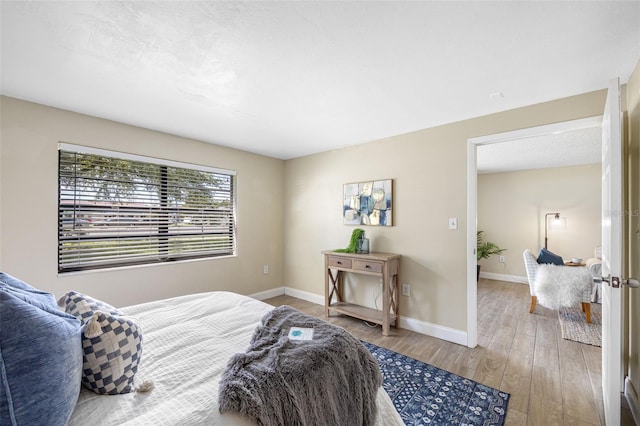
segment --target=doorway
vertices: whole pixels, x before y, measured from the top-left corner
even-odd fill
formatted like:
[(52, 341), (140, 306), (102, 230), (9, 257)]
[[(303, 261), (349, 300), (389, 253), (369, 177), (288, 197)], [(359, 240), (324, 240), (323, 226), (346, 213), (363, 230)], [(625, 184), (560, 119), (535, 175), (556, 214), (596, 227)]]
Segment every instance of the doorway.
[[(595, 228), (595, 241), (589, 244), (591, 254), (600, 240), (601, 213), (600, 208), (600, 168), (601, 148), (598, 144), (596, 164), (591, 167), (573, 163), (563, 164), (555, 160), (550, 164), (534, 163), (544, 157), (535, 155), (530, 158), (517, 158), (506, 165), (494, 164), (487, 166), (482, 159), (482, 150), (487, 149), (493, 158), (505, 157), (497, 151), (516, 146), (521, 156), (536, 143), (536, 154), (542, 149), (538, 139), (545, 139), (553, 147), (555, 157), (560, 153), (558, 138), (574, 133), (581, 133), (586, 129), (595, 129), (594, 134), (601, 136), (601, 116), (483, 137), (469, 140), (469, 204), (468, 229), (469, 253), (474, 254), (475, 242), (474, 237), (478, 229), (489, 231), (485, 235), (490, 240), (507, 249), (507, 264), (511, 261), (521, 267), (522, 271), (513, 270), (487, 277), (504, 281), (516, 281), (524, 284), (497, 283), (496, 287), (522, 286), (516, 291), (521, 296), (528, 293), (522, 256), (524, 248), (536, 250), (543, 246), (545, 229), (542, 225), (549, 200), (531, 201), (526, 207), (529, 211), (529, 216), (519, 212), (520, 217), (514, 218), (505, 217), (505, 211), (499, 212), (495, 222), (512, 231), (512, 240), (503, 245), (501, 239), (493, 241), (493, 229), (487, 229), (486, 222), (479, 211), (483, 205), (482, 197), (486, 197), (486, 177), (482, 173), (488, 171), (495, 183), (503, 180), (504, 186), (511, 185), (511, 190), (505, 189), (504, 196), (508, 197), (520, 190), (526, 193), (520, 199), (534, 198), (522, 182), (525, 176), (536, 181), (529, 183), (529, 187), (539, 184), (549, 185), (551, 181), (542, 179), (541, 175), (553, 176), (577, 170), (588, 170), (597, 203), (592, 209), (596, 217), (590, 221), (590, 226)], [(526, 324), (532, 321), (539, 329), (531, 339), (513, 338), (521, 343), (515, 352), (522, 351), (522, 360), (530, 359), (529, 365), (513, 372), (525, 374), (519, 382), (524, 383), (520, 398), (528, 398), (522, 409), (532, 420), (549, 420), (545, 407), (559, 415), (582, 420), (598, 418), (596, 398), (588, 378), (598, 375), (601, 356), (600, 348), (592, 347), (578, 348), (570, 343), (555, 342), (560, 333), (556, 335), (557, 313), (539, 307), (534, 320), (530, 318), (527, 307), (522, 306), (513, 316)], [(481, 296), (486, 297), (486, 283), (497, 282), (483, 281), (480, 288), (474, 276), (468, 283), (468, 293), (476, 306), (469, 305), (469, 317), (473, 316), (475, 321), (468, 329), (477, 338), (479, 317), (481, 330), (486, 330), (486, 324), (479, 306), (478, 287)], [(584, 212), (568, 209), (566, 205), (571, 205), (571, 187), (559, 191), (560, 195), (551, 205), (566, 193), (566, 204), (559, 208), (569, 230)], [(526, 226), (520, 225), (518, 229), (529, 226), (528, 233), (522, 246), (515, 247), (512, 241), (522, 238), (509, 220), (517, 220), (525, 222)], [(561, 246), (563, 234), (550, 234), (550, 247), (565, 255), (570, 255)], [(475, 256), (470, 255), (468, 270), (475, 270)], [(567, 404), (569, 392), (574, 397), (575, 404)], [(515, 333), (515, 337), (526, 335), (529, 330)], [(479, 339), (485, 342), (487, 334), (483, 332)], [(540, 330), (550, 330), (554, 333), (540, 334)], [(525, 355), (525, 347), (531, 349), (529, 355)], [(565, 347), (571, 347), (572, 353), (566, 352)], [(579, 362), (570, 363), (574, 356)], [(520, 179), (516, 183), (504, 181)], [(525, 365), (523, 361), (511, 365)], [(567, 372), (566, 368), (569, 363), (572, 367)], [(546, 394), (540, 389), (550, 389)], [(588, 252), (580, 255), (587, 258)], [(540, 378), (544, 369), (544, 379)]]
[[(508, 147), (515, 153), (511, 160), (506, 160), (501, 166), (499, 162), (494, 162), (486, 167), (493, 171), (504, 171), (510, 169), (542, 168), (546, 160), (542, 148), (528, 152), (536, 154), (527, 156), (523, 148), (533, 141), (541, 147), (548, 146), (559, 147), (561, 138), (571, 141), (569, 135), (595, 128), (600, 129), (602, 124), (602, 116), (581, 119), (474, 138), (468, 139), (468, 185), (467, 216), (468, 226), (467, 245), (468, 249), (467, 282), (467, 316), (468, 320), (467, 327), (467, 346), (474, 348), (477, 344), (477, 305), (476, 258), (475, 254), (478, 210), (478, 150), (485, 147), (493, 151), (491, 158), (500, 158), (496, 154), (501, 148)], [(510, 254), (514, 263), (521, 259), (521, 252), (517, 249)], [(557, 148), (553, 155), (557, 160), (559, 150)], [(567, 142), (571, 146), (577, 142)]]

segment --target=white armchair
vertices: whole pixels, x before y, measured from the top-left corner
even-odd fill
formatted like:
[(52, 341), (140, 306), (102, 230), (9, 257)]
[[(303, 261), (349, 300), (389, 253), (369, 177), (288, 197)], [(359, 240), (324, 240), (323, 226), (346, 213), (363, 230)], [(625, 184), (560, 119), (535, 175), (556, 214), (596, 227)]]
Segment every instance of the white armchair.
[(585, 314), (587, 323), (591, 322), (591, 309), (592, 276), (588, 269), (583, 267), (578, 267), (538, 264), (536, 256), (528, 249), (523, 252), (523, 256), (531, 297), (530, 313), (534, 312), (537, 303), (551, 309), (557, 309), (581, 304), (582, 310)]
[(530, 313), (533, 313), (537, 302), (537, 295), (536, 297), (534, 282), (535, 284), (535, 275), (537, 268), (539, 265), (535, 256), (532, 252), (526, 249), (523, 254), (524, 262), (527, 275), (527, 279), (529, 284), (531, 298)]
[(602, 253), (601, 246), (597, 246), (594, 250), (594, 257), (590, 258), (585, 261), (586, 266), (590, 271), (592, 275), (593, 279), (593, 288), (591, 297), (591, 301), (594, 302), (600, 303), (601, 297), (601, 290), (600, 288), (602, 281), (601, 269), (602, 265)]

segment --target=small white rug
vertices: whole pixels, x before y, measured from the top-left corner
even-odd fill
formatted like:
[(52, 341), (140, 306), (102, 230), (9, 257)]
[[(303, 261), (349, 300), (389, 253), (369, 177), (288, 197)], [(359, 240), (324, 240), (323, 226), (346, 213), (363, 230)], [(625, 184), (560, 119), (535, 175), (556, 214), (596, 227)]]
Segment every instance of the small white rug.
[(565, 339), (600, 347), (602, 346), (601, 317), (601, 305), (596, 303), (591, 303), (591, 323), (586, 323), (586, 318), (580, 307), (572, 308), (561, 308), (558, 312), (562, 333), (562, 337)]

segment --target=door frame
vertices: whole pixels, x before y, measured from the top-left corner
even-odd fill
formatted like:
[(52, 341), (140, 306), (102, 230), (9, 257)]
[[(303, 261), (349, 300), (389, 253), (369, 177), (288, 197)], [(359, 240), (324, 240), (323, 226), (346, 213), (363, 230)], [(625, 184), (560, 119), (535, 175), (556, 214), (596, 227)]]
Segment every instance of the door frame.
[(621, 419), (621, 395), (624, 390), (624, 369), (623, 332), (626, 332), (623, 320), (623, 286), (616, 287), (613, 283), (613, 276), (621, 280), (626, 274), (624, 257), (627, 250), (624, 235), (625, 226), (623, 213), (625, 206), (624, 174), (626, 169), (623, 159), (623, 147), (620, 85), (618, 77), (609, 81), (606, 104), (603, 119), (602, 197), (602, 274), (603, 278), (602, 297), (602, 371), (604, 416), (606, 424), (619, 424)]
[(598, 127), (602, 125), (602, 115), (539, 126), (467, 139), (467, 254), (467, 347), (474, 348), (477, 344), (477, 272), (476, 268), (477, 262), (476, 256), (477, 230), (477, 147), (484, 145), (509, 142), (515, 142), (519, 140), (592, 127)]

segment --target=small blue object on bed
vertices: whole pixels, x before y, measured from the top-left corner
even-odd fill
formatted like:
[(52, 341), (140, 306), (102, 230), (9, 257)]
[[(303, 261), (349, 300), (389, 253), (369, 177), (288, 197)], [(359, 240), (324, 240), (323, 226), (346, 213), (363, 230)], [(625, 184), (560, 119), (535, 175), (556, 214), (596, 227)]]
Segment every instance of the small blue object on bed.
[(0, 424), (13, 426), (22, 425), (36, 425), (61, 426), (66, 424), (71, 416), (79, 394), (82, 369), (81, 322), (75, 317), (60, 310), (52, 294), (40, 291), (21, 281), (7, 274), (0, 272)]

